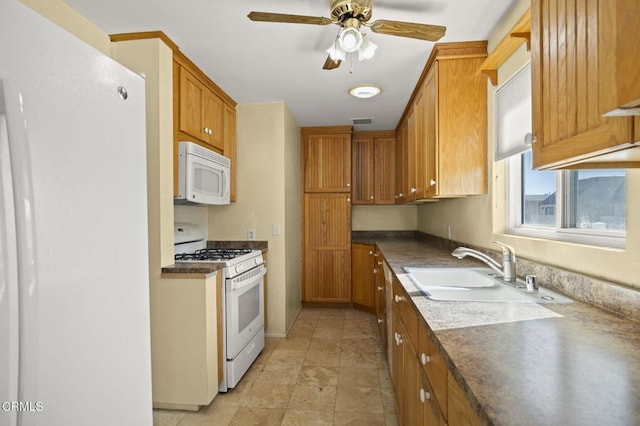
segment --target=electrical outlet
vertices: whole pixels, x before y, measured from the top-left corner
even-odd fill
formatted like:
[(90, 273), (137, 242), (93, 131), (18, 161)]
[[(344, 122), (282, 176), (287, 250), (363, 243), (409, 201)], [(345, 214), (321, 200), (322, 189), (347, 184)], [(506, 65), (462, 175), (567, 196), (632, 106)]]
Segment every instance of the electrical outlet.
[(273, 224), (272, 225), (272, 234), (275, 236), (280, 235), (280, 224), (276, 223), (275, 223)]
[(256, 238), (256, 232), (254, 228), (249, 228), (247, 231), (247, 237), (249, 241), (254, 241)]

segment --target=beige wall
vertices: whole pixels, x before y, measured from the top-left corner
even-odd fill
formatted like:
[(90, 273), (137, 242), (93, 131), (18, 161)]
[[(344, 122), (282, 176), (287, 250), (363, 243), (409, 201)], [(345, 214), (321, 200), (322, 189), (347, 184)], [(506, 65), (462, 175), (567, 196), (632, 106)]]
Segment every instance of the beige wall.
[[(230, 205), (209, 207), (208, 216), (209, 239), (222, 240), (246, 240), (249, 227), (256, 229), (256, 240), (267, 240), (269, 244), (267, 300), (268, 322), (267, 334), (284, 335), (300, 302), (300, 297), (295, 295), (300, 285), (300, 269), (298, 260), (300, 256), (300, 197), (299, 182), (300, 164), (298, 136), (299, 128), (283, 102), (243, 104), (237, 105), (237, 146), (238, 166), (237, 185), (238, 201)], [(281, 235), (272, 235), (272, 224), (280, 225)]]
[(404, 231), (417, 229), (417, 205), (400, 205), (396, 206), (392, 205), (354, 205), (352, 208), (352, 231)]
[(292, 325), (301, 306), (302, 294), (302, 206), (301, 171), (300, 163), (301, 159), (301, 145), (299, 125), (289, 110), (285, 107), (285, 138), (284, 142), (285, 150), (285, 219), (284, 235), (286, 248), (285, 264), (286, 282), (286, 316), (285, 321), (286, 331)]
[[(418, 210), (418, 230), (446, 238), (447, 225), (451, 225), (451, 238), (465, 243), (493, 249), (497, 248), (492, 242), (496, 239), (514, 245), (517, 255), (542, 263), (556, 266), (588, 275), (640, 288), (640, 198), (630, 195), (640, 193), (640, 170), (627, 170), (627, 240), (626, 249), (620, 250), (509, 235), (505, 235), (506, 225), (506, 182), (503, 162), (493, 163), (495, 132), (494, 128), (495, 88), (488, 83), (489, 115), (488, 139), (489, 143), (489, 191), (487, 195), (477, 196), (420, 206)], [(494, 31), (489, 41), (490, 50), (497, 44), (529, 6), (529, 1), (519, 0)], [(499, 69), (499, 81), (503, 82), (529, 60), (529, 53), (522, 47)]]
[(110, 51), (110, 41), (109, 36), (61, 0), (20, 0), (24, 3), (36, 11), (61, 27), (72, 33), (77, 37), (101, 51), (105, 54), (109, 55)]

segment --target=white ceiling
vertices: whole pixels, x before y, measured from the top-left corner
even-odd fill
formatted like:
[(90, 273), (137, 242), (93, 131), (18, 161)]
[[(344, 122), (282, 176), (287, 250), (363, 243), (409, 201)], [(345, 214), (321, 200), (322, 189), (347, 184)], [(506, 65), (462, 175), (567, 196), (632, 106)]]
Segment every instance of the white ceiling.
[[(161, 30), (175, 42), (183, 52), (238, 103), (284, 101), (301, 126), (350, 125), (353, 118), (373, 118), (372, 125), (358, 125), (356, 130), (381, 130), (394, 129), (429, 56), (433, 43), (424, 41), (374, 33), (365, 28), (368, 37), (379, 46), (373, 59), (361, 62), (354, 58), (351, 66), (349, 58), (338, 69), (329, 71), (321, 69), (327, 55), (325, 51), (334, 40), (340, 27), (334, 25), (321, 26), (311, 25), (253, 22), (245, 16), (251, 11), (272, 12), (329, 17), (329, 0), (184, 0), (180, 1), (158, 0), (66, 0), (68, 4), (108, 34)], [(484, 40), (515, 0), (374, 0), (373, 15), (370, 22), (383, 19), (443, 25), (447, 27), (447, 32), (440, 42)], [(349, 87), (365, 82), (381, 85), (384, 91), (374, 99), (354, 99), (346, 93)]]

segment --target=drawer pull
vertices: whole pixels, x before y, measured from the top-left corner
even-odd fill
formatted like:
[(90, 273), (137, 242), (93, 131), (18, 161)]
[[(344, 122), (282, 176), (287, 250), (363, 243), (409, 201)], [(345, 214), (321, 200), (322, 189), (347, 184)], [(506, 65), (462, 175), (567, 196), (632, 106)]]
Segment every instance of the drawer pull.
[(405, 298), (398, 295), (396, 295), (395, 294), (394, 299), (396, 303), (400, 303), (401, 301), (405, 300)]
[(426, 364), (431, 362), (431, 357), (427, 355), (424, 353), (422, 353), (421, 356), (421, 361), (422, 365), (426, 365)]
[(420, 399), (420, 400), (423, 404), (426, 400), (430, 400), (431, 398), (430, 392), (426, 391), (422, 388), (421, 388), (419, 393)]

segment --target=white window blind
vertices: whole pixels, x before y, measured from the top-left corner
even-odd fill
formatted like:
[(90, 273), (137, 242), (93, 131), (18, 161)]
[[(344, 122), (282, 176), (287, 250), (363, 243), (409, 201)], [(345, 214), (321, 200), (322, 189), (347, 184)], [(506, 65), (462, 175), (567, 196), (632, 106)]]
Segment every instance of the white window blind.
[(516, 73), (496, 91), (496, 113), (497, 117), (496, 132), (496, 142), (495, 159), (498, 161), (523, 152), (531, 147), (525, 141), (525, 135), (532, 132), (531, 85), (531, 67), (529, 63)]

